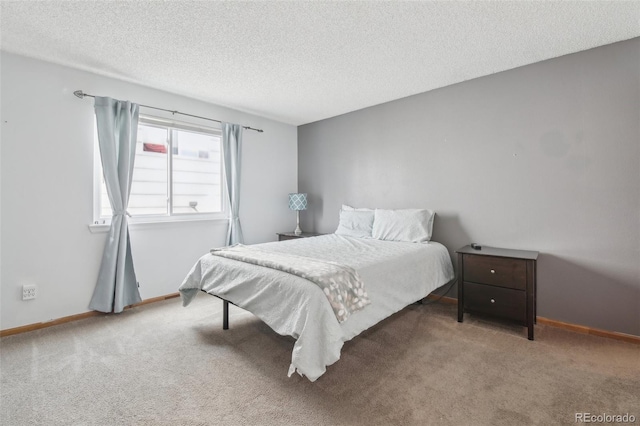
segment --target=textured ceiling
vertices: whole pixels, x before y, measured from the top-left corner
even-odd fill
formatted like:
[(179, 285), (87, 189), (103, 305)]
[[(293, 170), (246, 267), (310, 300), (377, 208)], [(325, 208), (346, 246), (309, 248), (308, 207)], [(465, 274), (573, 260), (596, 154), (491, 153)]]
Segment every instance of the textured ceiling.
[(84, 1), (55, 1), (39, 2), (2, 0), (1, 5), (1, 48), (6, 51), (37, 58), (161, 89), (297, 125), (311, 122), (489, 74), (594, 47), (640, 36), (640, 1), (544, 2), (539, 1), (427, 2), (304, 2)]

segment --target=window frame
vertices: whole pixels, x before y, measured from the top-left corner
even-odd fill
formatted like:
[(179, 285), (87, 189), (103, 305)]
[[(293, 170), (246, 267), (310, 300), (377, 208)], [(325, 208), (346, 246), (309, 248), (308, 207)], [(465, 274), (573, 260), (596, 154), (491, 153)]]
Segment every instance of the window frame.
[[(200, 221), (229, 220), (229, 206), (223, 160), (222, 133), (220, 128), (204, 126), (187, 122), (178, 121), (144, 114), (140, 114), (138, 124), (169, 129), (167, 144), (167, 210), (165, 214), (140, 214), (129, 217), (129, 224), (133, 225), (146, 224), (162, 224)], [(220, 159), (221, 205), (221, 212), (193, 213), (173, 213), (173, 181), (174, 177), (173, 162), (173, 129), (215, 136), (220, 138)], [(112, 216), (102, 216), (102, 183), (103, 175), (97, 131), (97, 126), (94, 120), (94, 141), (93, 220), (89, 226), (92, 231), (106, 231), (110, 227)]]

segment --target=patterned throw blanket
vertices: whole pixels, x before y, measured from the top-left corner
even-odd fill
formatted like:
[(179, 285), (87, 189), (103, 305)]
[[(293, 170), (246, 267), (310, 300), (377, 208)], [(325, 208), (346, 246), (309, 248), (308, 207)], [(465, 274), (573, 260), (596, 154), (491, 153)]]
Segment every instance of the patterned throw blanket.
[(239, 244), (234, 246), (210, 250), (212, 255), (218, 256), (279, 270), (299, 276), (312, 282), (320, 287), (329, 301), (338, 321), (342, 323), (354, 312), (360, 310), (370, 303), (362, 281), (357, 273), (353, 268), (333, 262), (319, 260), (311, 258), (287, 254), (270, 252)]

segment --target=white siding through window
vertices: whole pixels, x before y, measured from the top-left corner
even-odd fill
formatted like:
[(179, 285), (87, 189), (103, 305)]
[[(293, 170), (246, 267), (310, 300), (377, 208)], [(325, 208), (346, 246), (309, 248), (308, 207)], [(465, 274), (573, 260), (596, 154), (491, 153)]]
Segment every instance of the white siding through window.
[[(128, 211), (131, 216), (171, 216), (176, 215), (191, 216), (202, 214), (222, 212), (222, 179), (221, 144), (219, 132), (214, 129), (208, 131), (200, 129), (194, 130), (186, 126), (168, 125), (141, 118), (139, 124), (133, 177)], [(102, 180), (100, 217), (109, 218), (112, 214), (103, 178)]]

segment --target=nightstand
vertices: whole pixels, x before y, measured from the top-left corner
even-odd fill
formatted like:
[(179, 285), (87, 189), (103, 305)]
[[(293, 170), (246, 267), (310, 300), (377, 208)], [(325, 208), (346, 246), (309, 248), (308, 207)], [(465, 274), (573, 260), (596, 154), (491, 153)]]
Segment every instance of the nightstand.
[(278, 241), (281, 241), (293, 239), (304, 238), (318, 236), (323, 235), (325, 234), (307, 232), (303, 232), (300, 234), (296, 234), (293, 232), (285, 232), (283, 233), (277, 233), (278, 237)]
[(516, 321), (528, 328), (528, 340), (534, 340), (534, 325), (536, 321), (536, 273), (538, 252), (534, 251), (514, 250), (482, 246), (482, 250), (474, 250), (469, 245), (457, 250), (458, 256), (458, 321), (462, 323), (464, 312), (487, 314)]

